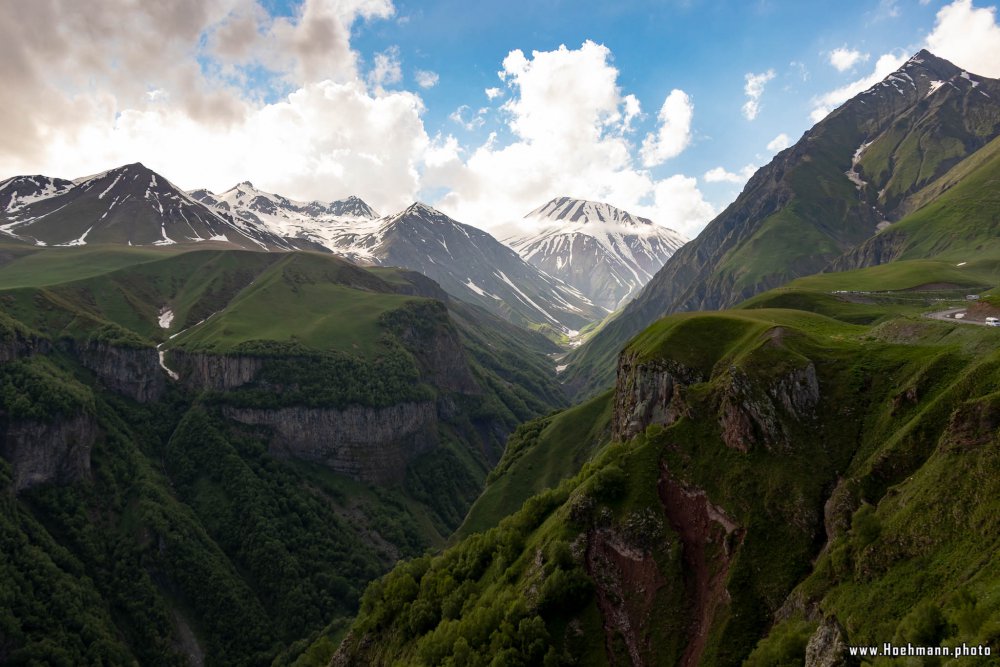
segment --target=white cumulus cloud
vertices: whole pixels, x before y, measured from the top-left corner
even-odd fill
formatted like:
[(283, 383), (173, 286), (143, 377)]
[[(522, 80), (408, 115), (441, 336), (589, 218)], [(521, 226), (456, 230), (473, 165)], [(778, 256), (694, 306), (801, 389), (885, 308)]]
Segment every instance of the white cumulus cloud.
[(427, 70), (418, 70), (415, 71), (414, 76), (416, 82), (421, 88), (428, 89), (433, 87), (439, 82), (439, 75), (435, 72)]
[[(666, 97), (658, 114), (659, 127), (656, 133), (649, 133), (643, 141), (641, 152), (644, 167), (656, 166), (678, 155), (691, 143), (691, 124), (693, 116), (693, 105), (688, 95), (682, 90), (674, 89)], [(637, 106), (628, 116), (628, 120), (639, 112)], [(637, 100), (630, 96), (631, 100), (637, 104)]]
[(845, 46), (832, 50), (829, 54), (829, 61), (832, 66), (840, 72), (844, 72), (849, 70), (859, 63), (865, 62), (869, 59), (870, 55), (856, 50), (850, 49)]
[(743, 115), (749, 120), (754, 120), (759, 113), (760, 107), (760, 99), (763, 95), (766, 84), (776, 77), (773, 69), (770, 69), (765, 72), (759, 74), (749, 73), (745, 73), (745, 80), (744, 93), (748, 97), (742, 108)]
[(780, 133), (767, 144), (767, 149), (772, 152), (779, 152), (790, 146), (790, 137), (785, 133)]
[(746, 183), (758, 168), (752, 164), (748, 164), (737, 172), (730, 172), (721, 166), (711, 169), (705, 173), (703, 177), (706, 182), (725, 182), (739, 184)]
[(401, 67), (400, 54), (398, 46), (392, 46), (382, 52), (375, 54), (374, 61), (374, 65), (368, 75), (370, 84), (379, 91), (385, 85), (398, 84), (402, 79), (402, 71)]
[(818, 122), (824, 118), (834, 109), (852, 97), (872, 87), (904, 64), (908, 57), (900, 53), (887, 53), (879, 57), (872, 72), (866, 76), (840, 87), (822, 94), (813, 100), (813, 110), (809, 116), (814, 122)]
[(449, 115), (449, 119), (470, 131), (482, 127), (485, 123), (484, 115), (487, 109), (482, 108), (475, 112), (469, 105), (462, 104)]
[[(531, 209), (552, 198), (561, 195), (604, 201), (692, 235), (716, 213), (698, 189), (697, 179), (680, 174), (658, 179), (638, 164), (627, 136), (629, 123), (641, 112), (638, 99), (622, 93), (617, 84), (618, 71), (611, 63), (610, 49), (587, 40), (577, 50), (562, 46), (554, 51), (534, 51), (529, 56), (518, 50), (508, 53), (498, 74), (510, 96), (502, 107), (513, 139), (502, 145), (494, 134), (479, 147), (464, 153), (450, 138), (438, 138), (433, 142), (434, 164), (425, 166), (423, 184), (429, 188), (444, 188), (449, 191), (436, 204), (456, 219), (490, 228), (517, 221)], [(669, 119), (688, 105), (687, 96), (679, 92), (666, 107)]]
[(951, 61), (958, 66), (977, 74), (992, 77), (1000, 77), (1000, 27), (996, 19), (996, 7), (975, 7), (971, 0), (956, 0), (938, 10), (933, 31), (927, 36), (926, 46), (934, 54)]

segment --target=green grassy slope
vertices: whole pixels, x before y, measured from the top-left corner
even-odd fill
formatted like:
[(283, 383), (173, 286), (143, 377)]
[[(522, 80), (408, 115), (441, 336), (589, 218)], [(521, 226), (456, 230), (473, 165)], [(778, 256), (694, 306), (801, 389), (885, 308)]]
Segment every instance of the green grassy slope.
[[(290, 664), (319, 637), (319, 655), (346, 626), (365, 584), (400, 559), (442, 544), (464, 518), (508, 432), (521, 422), (565, 405), (548, 355), (555, 347), (543, 337), (515, 328), (476, 308), (451, 300), (426, 278), (390, 268), (370, 272), (327, 255), (199, 249), (165, 254), (79, 248), (10, 252), (0, 290), (0, 344), (21, 357), (0, 367), (0, 435), (31, 418), (58, 425), (81, 411), (97, 420), (90, 478), (71, 483), (48, 484), (15, 493), (13, 466), (0, 455), (0, 574), (0, 662), (185, 664), (188, 656), (201, 656), (209, 664)], [(410, 400), (441, 400), (436, 447), (414, 458), (400, 479), (380, 485), (359, 482), (313, 463), (279, 459), (268, 452), (270, 432), (226, 419), (222, 407), (236, 405), (258, 409), (389, 405)], [(116, 347), (150, 348), (160, 341), (190, 351), (263, 355), (265, 367), (257, 381), (231, 392), (198, 394), (170, 381), (162, 400), (141, 405), (110, 391), (80, 363), (79, 344), (98, 340)], [(465, 357), (476, 388), (466, 395), (439, 387), (424, 341), (454, 341), (451, 356)], [(169, 329), (157, 321), (165, 308), (175, 313)]]
[(204, 324), (175, 338), (170, 345), (192, 350), (224, 352), (250, 340), (293, 341), (314, 349), (334, 349), (371, 355), (381, 332), (378, 322), (381, 315), (404, 306), (412, 297), (393, 293), (391, 286), (355, 267), (341, 266), (325, 257), (295, 253), (284, 257), (260, 274), (219, 313)]
[(833, 264), (836, 269), (862, 267), (894, 260), (934, 259), (953, 262), (1000, 261), (995, 241), (1000, 229), (1000, 138), (971, 155), (915, 195), (912, 213), (887, 228)]
[(161, 248), (90, 245), (78, 248), (45, 248), (3, 245), (3, 251), (14, 256), (0, 266), (0, 287), (7, 289), (17, 287), (37, 287), (67, 282), (105, 273), (118, 268), (136, 265), (174, 255), (183, 251), (172, 247)]
[(487, 477), (485, 489), (470, 509), (462, 525), (455, 534), (460, 537), (486, 530), (499, 524), (502, 519), (516, 512), (527, 499), (546, 489), (557, 486), (563, 479), (573, 476), (585, 462), (610, 441), (611, 392), (559, 413), (524, 423), (508, 439), (503, 457)]
[[(680, 417), (666, 427), (651, 424), (628, 442), (599, 445), (575, 475), (554, 486), (543, 452), (587, 451), (576, 439), (608, 417), (577, 407), (576, 422), (564, 439), (545, 434), (567, 412), (529, 425), (514, 441), (510, 464), (491, 485), (550, 486), (483, 533), (471, 534), (443, 553), (402, 565), (366, 591), (361, 613), (332, 664), (486, 664), (497, 655), (517, 664), (677, 664), (695, 649), (702, 665), (803, 664), (805, 644), (824, 614), (834, 614), (845, 625), (848, 643), (896, 641), (991, 642), (1000, 649), (1000, 581), (992, 560), (1000, 533), (989, 517), (994, 510), (1000, 369), (995, 330), (924, 320), (806, 290), (773, 293), (762, 301), (792, 300), (826, 313), (758, 306), (743, 310), (666, 317), (631, 342), (626, 352), (634, 362), (689, 378), (675, 396)], [(820, 393), (813, 407), (801, 397), (808, 368), (814, 369)], [(744, 448), (733, 447), (732, 428), (750, 424), (740, 432)], [(692, 519), (706, 505), (712, 508), (704, 525)], [(535, 447), (516, 457), (520, 441)]]

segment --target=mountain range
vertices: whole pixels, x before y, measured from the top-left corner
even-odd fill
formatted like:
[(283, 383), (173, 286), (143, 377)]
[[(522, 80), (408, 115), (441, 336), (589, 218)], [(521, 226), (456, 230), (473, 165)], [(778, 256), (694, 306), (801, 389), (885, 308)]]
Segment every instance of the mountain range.
[(263, 227), (288, 239), (310, 242), (357, 263), (403, 267), (418, 271), (435, 280), (450, 294), (493, 311), (518, 324), (543, 327), (559, 335), (570, 334), (603, 317), (607, 313), (577, 290), (526, 263), (513, 251), (482, 230), (456, 221), (425, 204), (415, 203), (397, 214), (381, 217), (358, 197), (352, 197), (327, 204), (295, 202), (279, 195), (263, 192), (244, 182), (217, 196), (203, 190), (194, 191), (190, 195), (221, 213), (227, 212), (248, 224)]
[(207, 242), (222, 242), (239, 247), (259, 249), (291, 249), (294, 245), (258, 225), (252, 225), (210, 209), (140, 163), (133, 163), (92, 176), (69, 181), (42, 176), (21, 176), (10, 178), (0, 183), (0, 201), (3, 205), (0, 232), (9, 238), (39, 245), (69, 246), (106, 243), (128, 245), (168, 245)]
[[(185, 193), (138, 162), (75, 181), (39, 176), (17, 176), (0, 183), (0, 200), (3, 216), (0, 232), (12, 240), (40, 245), (71, 246), (112, 243), (132, 246), (219, 243), (250, 249), (286, 251), (296, 249), (324, 250), (361, 264), (403, 267), (421, 272), (439, 282), (452, 295), (484, 307), (519, 325), (547, 330), (554, 336), (569, 336), (598, 321), (643, 283), (682, 241), (679, 236), (605, 204), (562, 199), (562, 209), (541, 208), (552, 214), (542, 235), (516, 244), (530, 262), (483, 230), (459, 222), (419, 202), (398, 213), (382, 217), (357, 196), (329, 202), (302, 202), (259, 190), (245, 181), (218, 195), (202, 188)], [(560, 213), (571, 209), (575, 212), (567, 218)]]
[(223, 193), (182, 192), (138, 163), (76, 181), (21, 175), (0, 185), (0, 664), (426, 665), (857, 666), (849, 646), (972, 647), (993, 652), (953, 661), (988, 666), (1000, 650), (1000, 503), (1000, 363), (996, 328), (979, 325), (1000, 314), (1000, 81), (971, 74), (923, 50), (879, 84), (849, 100), (754, 175), (738, 198), (692, 242), (607, 204), (557, 197), (502, 233), (517, 250), (422, 203), (382, 217), (359, 199), (301, 203), (242, 183)]

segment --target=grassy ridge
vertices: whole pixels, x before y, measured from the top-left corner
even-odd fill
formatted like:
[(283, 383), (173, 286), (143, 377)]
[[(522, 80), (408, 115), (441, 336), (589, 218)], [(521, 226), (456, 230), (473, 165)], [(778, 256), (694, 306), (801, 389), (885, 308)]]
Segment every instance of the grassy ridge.
[(73, 281), (106, 273), (116, 269), (157, 260), (190, 250), (169, 247), (161, 248), (90, 245), (79, 248), (43, 248), (5, 245), (0, 247), (6, 253), (14, 254), (14, 258), (0, 266), (0, 288), (7, 289), (19, 287), (40, 287)]
[[(227, 306), (225, 310), (202, 325), (176, 338), (170, 345), (192, 350), (223, 353), (243, 343), (254, 340), (293, 341), (314, 349), (334, 349), (366, 355), (374, 354), (381, 331), (378, 322), (381, 315), (404, 306), (414, 298), (392, 293), (390, 287), (378, 279), (366, 280), (365, 290), (333, 282), (322, 272), (330, 270), (325, 261), (306, 255), (289, 255), (261, 274)], [(373, 288), (381, 288), (382, 293), (374, 293)]]

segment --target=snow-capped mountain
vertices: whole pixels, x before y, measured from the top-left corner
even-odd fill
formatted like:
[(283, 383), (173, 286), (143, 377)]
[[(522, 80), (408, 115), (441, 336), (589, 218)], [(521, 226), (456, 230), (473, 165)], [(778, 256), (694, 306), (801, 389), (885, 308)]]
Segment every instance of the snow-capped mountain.
[(38, 245), (82, 245), (98, 243), (112, 243), (132, 245), (167, 245), (208, 241), (225, 242), (248, 248), (267, 249), (289, 249), (291, 244), (262, 228), (220, 213), (195, 200), (162, 177), (138, 162), (72, 181), (39, 176), (19, 176), (0, 183), (0, 234)]
[(357, 234), (353, 239), (355, 250), (366, 252), (379, 264), (403, 267), (418, 271), (438, 282), (445, 291), (461, 299), (484, 307), (516, 323), (524, 325), (543, 325), (568, 334), (602, 318), (607, 313), (574, 288), (526, 263), (518, 254), (483, 230), (456, 221), (425, 204), (415, 203), (401, 212), (381, 219), (375, 231)]
[(72, 181), (40, 175), (32, 176), (16, 176), (0, 182), (0, 213), (8, 217), (14, 215), (21, 209), (37, 201), (63, 193), (74, 185)]
[[(370, 219), (377, 218), (378, 214), (367, 203), (355, 196), (352, 195), (344, 199), (335, 201), (325, 204), (325, 213), (340, 219)], [(316, 205), (322, 205), (318, 202), (312, 202), (309, 207)]]
[(574, 287), (598, 305), (613, 311), (640, 290), (687, 239), (679, 233), (605, 203), (561, 197), (552, 200), (528, 214), (521, 222), (507, 229), (502, 239), (516, 250), (527, 262)]
[(264, 192), (244, 181), (218, 196), (205, 190), (191, 191), (191, 196), (221, 213), (231, 214), (251, 225), (257, 225), (291, 241), (309, 241), (351, 261), (366, 264), (402, 267), (420, 272), (438, 282), (445, 291), (463, 300), (479, 305), (516, 323), (524, 325), (543, 325), (564, 333), (577, 330), (603, 317), (607, 312), (574, 288), (526, 263), (517, 253), (480, 229), (460, 223), (424, 204), (416, 203), (396, 214), (378, 218), (373, 209), (356, 196), (328, 203), (295, 201), (277, 194)]
[(250, 181), (245, 181), (218, 195), (202, 189), (189, 192), (191, 197), (225, 214), (230, 214), (248, 224), (266, 229), (293, 242), (305, 242), (320, 246), (354, 261), (365, 263), (378, 263), (364, 247), (355, 248), (355, 237), (359, 234), (370, 233), (376, 229), (377, 214), (367, 203), (355, 196), (331, 202), (312, 201), (308, 202), (296, 201), (280, 195), (259, 190)]

